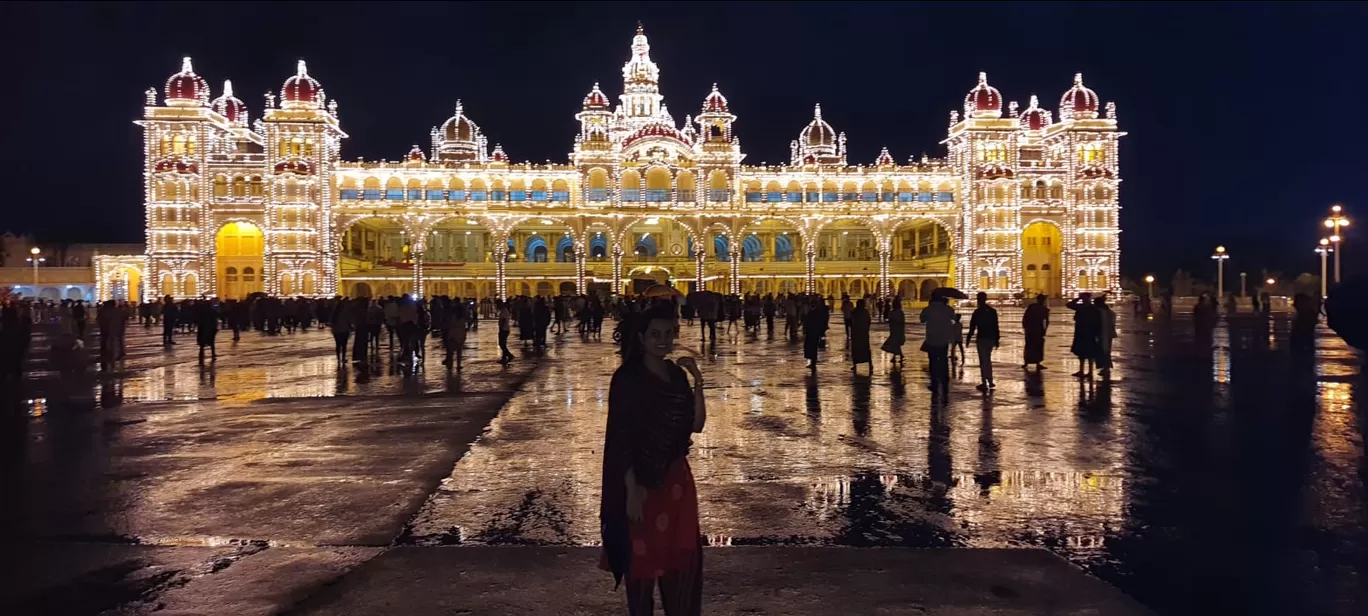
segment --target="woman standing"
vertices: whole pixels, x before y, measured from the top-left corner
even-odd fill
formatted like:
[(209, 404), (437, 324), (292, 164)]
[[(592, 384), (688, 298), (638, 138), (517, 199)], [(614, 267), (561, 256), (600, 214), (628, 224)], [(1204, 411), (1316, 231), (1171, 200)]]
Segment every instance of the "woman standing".
[(1043, 364), (1044, 346), (1046, 335), (1049, 325), (1049, 309), (1046, 304), (1048, 296), (1041, 294), (1036, 297), (1036, 302), (1026, 308), (1022, 322), (1025, 335), (1025, 345), (1023, 361), (1023, 369), (1034, 363), (1038, 371), (1046, 368)]
[(906, 341), (905, 332), (905, 315), (899, 298), (893, 298), (887, 314), (889, 326), (889, 335), (886, 341), (881, 345), (881, 349), (885, 352), (893, 355), (893, 369), (898, 370), (902, 369), (904, 358), (902, 348)]
[(695, 616), (701, 613), (702, 561), (696, 489), (687, 459), (693, 433), (701, 432), (707, 419), (700, 372), (693, 358), (683, 356), (675, 364), (666, 359), (679, 333), (673, 305), (661, 304), (632, 319), (637, 326), (630, 334), (622, 366), (615, 372), (611, 382), (602, 478), (601, 525), (604, 550), (600, 568), (611, 571), (617, 583), (625, 579), (629, 615), (652, 615), (654, 594), (658, 584), (665, 613), (670, 616)]

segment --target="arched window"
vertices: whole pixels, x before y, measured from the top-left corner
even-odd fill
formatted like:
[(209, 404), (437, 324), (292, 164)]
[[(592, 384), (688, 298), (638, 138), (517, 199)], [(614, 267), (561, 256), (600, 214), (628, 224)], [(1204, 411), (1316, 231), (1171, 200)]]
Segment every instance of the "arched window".
[(588, 178), (588, 189), (587, 200), (592, 201), (608, 201), (607, 181), (608, 179), (607, 173), (603, 168), (595, 168), (590, 170)]
[(242, 279), (244, 283), (255, 282), (256, 278), (256, 273), (254, 267), (245, 267), (242, 271)]
[(753, 234), (744, 237), (742, 244), (742, 261), (747, 262), (758, 262), (763, 260), (763, 246), (757, 237)]
[(729, 189), (729, 181), (726, 172), (721, 170), (713, 170), (709, 176), (709, 202), (726, 202), (730, 200)]
[(558, 262), (574, 262), (575, 258), (574, 251), (574, 243), (570, 236), (564, 234), (557, 244), (556, 256)]
[(714, 245), (715, 255), (718, 260), (724, 262), (730, 262), (730, 255), (728, 238), (723, 235), (714, 236)]
[(776, 261), (793, 261), (793, 246), (789, 238), (785, 233), (775, 237), (775, 254), (774, 256)]
[(694, 203), (696, 200), (695, 185), (695, 178), (692, 172), (686, 171), (680, 171), (676, 178), (678, 200), (682, 203)]
[(633, 254), (638, 257), (644, 257), (653, 258), (658, 256), (658, 249), (655, 237), (649, 233), (645, 233), (638, 237), (633, 250)]
[(599, 234), (590, 241), (590, 257), (596, 259), (602, 259), (607, 257), (607, 240), (603, 235)]
[(237, 268), (233, 267), (227, 267), (225, 270), (225, 278), (226, 282), (231, 283), (237, 283), (239, 274)]
[(647, 172), (645, 198), (646, 202), (668, 202), (671, 198), (672, 177), (670, 171), (664, 167), (657, 166), (652, 168)]
[(620, 200), (624, 202), (639, 202), (641, 198), (641, 179), (639, 174), (635, 171), (629, 171), (622, 173), (620, 196)]

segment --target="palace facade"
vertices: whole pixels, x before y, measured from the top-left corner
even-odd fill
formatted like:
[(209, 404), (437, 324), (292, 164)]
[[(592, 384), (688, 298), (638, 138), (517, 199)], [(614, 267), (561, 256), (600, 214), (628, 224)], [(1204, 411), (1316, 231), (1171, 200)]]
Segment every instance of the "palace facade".
[(563, 164), (515, 163), (456, 102), (453, 116), (432, 130), (427, 150), (416, 145), (401, 161), (342, 161), (340, 111), (302, 61), (277, 94), (267, 94), (264, 115), (252, 122), (228, 81), (216, 98), (187, 57), (159, 94), (148, 89), (144, 116), (146, 255), (104, 258), (96, 265), (101, 297), (295, 295), (457, 295), (474, 297), (591, 292), (628, 292), (656, 282), (726, 292), (894, 293), (918, 301), (938, 286), (951, 285), (1005, 299), (1020, 293), (1058, 296), (1119, 289), (1117, 121), (1114, 104), (1103, 105), (1078, 75), (1061, 98), (1058, 119), (1032, 96), (1024, 109), (1005, 101), (983, 73), (949, 120), (946, 159), (895, 160), (887, 149), (864, 165), (847, 159), (847, 137), (824, 119), (819, 105), (791, 145), (791, 160), (786, 165), (746, 166), (730, 103), (716, 85), (681, 125), (665, 106), (647, 37), (640, 29), (633, 38), (616, 106), (596, 83), (582, 101), (570, 160)]

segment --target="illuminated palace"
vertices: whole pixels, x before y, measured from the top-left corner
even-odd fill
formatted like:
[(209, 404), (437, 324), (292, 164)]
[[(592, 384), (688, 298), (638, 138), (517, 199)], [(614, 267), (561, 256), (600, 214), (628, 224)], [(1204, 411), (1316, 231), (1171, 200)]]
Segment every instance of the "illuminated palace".
[(568, 164), (513, 163), (457, 101), (454, 115), (432, 130), (427, 150), (416, 145), (400, 162), (340, 161), (340, 111), (302, 61), (254, 123), (227, 81), (216, 98), (189, 60), (167, 81), (160, 105), (155, 89), (145, 93), (146, 254), (140, 257), (107, 257), (97, 266), (101, 297), (158, 294), (236, 298), (258, 291), (276, 295), (457, 295), (469, 297), (631, 291), (656, 282), (726, 292), (894, 293), (916, 301), (943, 284), (988, 292), (1002, 300), (1020, 293), (1062, 295), (1119, 289), (1117, 124), (1114, 104), (1103, 105), (1078, 75), (1062, 97), (1057, 119), (1032, 96), (1024, 110), (1005, 102), (983, 73), (949, 121), (946, 158), (898, 162), (886, 150), (865, 165), (847, 160), (847, 138), (824, 119), (819, 105), (792, 143), (788, 165), (746, 166), (730, 103), (715, 86), (695, 114), (678, 125), (664, 103), (646, 35), (639, 30), (632, 41), (616, 106), (596, 84), (583, 99)]

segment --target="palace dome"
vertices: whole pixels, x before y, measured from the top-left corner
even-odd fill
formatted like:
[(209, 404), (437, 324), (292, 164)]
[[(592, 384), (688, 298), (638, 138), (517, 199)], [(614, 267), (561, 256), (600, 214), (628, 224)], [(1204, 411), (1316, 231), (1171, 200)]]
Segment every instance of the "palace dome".
[(651, 137), (668, 137), (683, 142), (688, 141), (682, 133), (674, 127), (660, 123), (653, 123), (642, 127), (627, 136), (622, 143), (624, 147), (640, 139)]
[(409, 162), (421, 162), (426, 160), (424, 154), (418, 145), (414, 144), (406, 157)]
[(895, 161), (889, 152), (886, 146), (882, 148), (880, 153), (875, 162), (875, 166), (894, 166), (896, 165)]
[(463, 104), (458, 99), (454, 115), (442, 125), (441, 132), (445, 141), (452, 142), (474, 142), (480, 134), (480, 128), (463, 113)]
[(988, 84), (985, 72), (980, 72), (977, 85), (965, 97), (965, 110), (968, 117), (989, 118), (1001, 117), (1002, 109), (1002, 98), (999, 91)]
[(1071, 113), (1072, 117), (1095, 118), (1099, 108), (1099, 99), (1095, 92), (1083, 85), (1083, 77), (1081, 73), (1076, 73), (1074, 80), (1074, 84), (1062, 97), (1060, 105), (1061, 112), (1067, 111)]
[(297, 73), (286, 80), (282, 86), (281, 93), (281, 108), (288, 109), (324, 109), (325, 94), (321, 84), (316, 80), (308, 75), (305, 60), (299, 60), (297, 66)]
[(223, 92), (221, 96), (211, 101), (210, 105), (213, 110), (227, 119), (230, 123), (241, 126), (247, 126), (248, 111), (244, 102), (234, 96), (231, 80), (225, 80)]
[(165, 86), (166, 103), (171, 106), (187, 106), (194, 107), (208, 105), (210, 89), (206, 80), (194, 72), (192, 65), (191, 58), (187, 56), (183, 58), (180, 72), (173, 74), (168, 80)]
[(712, 89), (703, 102), (703, 112), (708, 113), (728, 113), (728, 104), (727, 100), (720, 92), (714, 82)]
[(501, 144), (496, 144), (491, 156), (491, 160), (496, 163), (508, 163), (508, 157), (502, 148)]
[(605, 94), (601, 91), (598, 83), (596, 82), (591, 90), (584, 99), (582, 105), (584, 110), (607, 110), (610, 105), (609, 101)]
[(814, 114), (814, 119), (800, 132), (799, 143), (808, 146), (836, 146), (837, 134), (830, 125), (822, 119), (820, 104), (816, 104)]
[(1035, 95), (1031, 95), (1028, 107), (1022, 114), (1020, 118), (1020, 124), (1027, 129), (1034, 131), (1041, 130), (1049, 126), (1052, 122), (1050, 113), (1038, 107), (1038, 97)]

